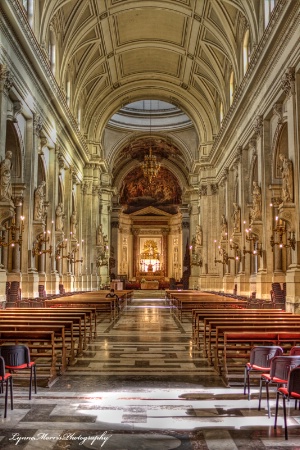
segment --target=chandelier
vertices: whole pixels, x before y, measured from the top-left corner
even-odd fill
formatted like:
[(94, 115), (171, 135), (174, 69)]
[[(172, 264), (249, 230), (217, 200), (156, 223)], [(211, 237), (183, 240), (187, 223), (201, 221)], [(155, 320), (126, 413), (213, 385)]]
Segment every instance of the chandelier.
[(144, 156), (144, 160), (142, 164), (141, 165), (142, 170), (145, 178), (148, 178), (149, 183), (151, 183), (153, 179), (157, 176), (160, 169), (160, 163), (157, 162), (157, 156), (152, 154), (151, 139), (151, 99), (150, 101), (150, 118), (149, 116), (150, 122), (150, 145), (149, 154)]
[(149, 182), (151, 183), (153, 179), (157, 176), (160, 169), (160, 163), (157, 162), (157, 158), (156, 156), (152, 154), (152, 149), (150, 145), (149, 154), (144, 156), (144, 161), (141, 166), (143, 171), (144, 177), (148, 178)]

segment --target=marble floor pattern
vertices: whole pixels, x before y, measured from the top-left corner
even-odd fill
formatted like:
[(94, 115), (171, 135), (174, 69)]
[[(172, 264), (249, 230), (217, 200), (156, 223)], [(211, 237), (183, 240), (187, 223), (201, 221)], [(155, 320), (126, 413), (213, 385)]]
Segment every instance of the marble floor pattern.
[[(7, 450), (15, 448), (53, 450), (74, 449), (137, 450), (191, 450), (300, 449), (300, 410), (289, 409), (289, 440), (285, 441), (282, 427), (283, 423), (281, 409), (277, 432), (273, 430), (274, 417), (268, 418), (264, 400), (262, 410), (257, 412), (258, 394), (257, 386), (253, 386), (251, 400), (247, 400), (242, 392), (242, 380), (237, 381), (232, 387), (226, 388), (214, 370), (192, 344), (190, 320), (186, 319), (181, 323), (173, 316), (164, 300), (163, 292), (147, 292), (136, 292), (133, 300), (115, 321), (99, 320), (97, 328), (97, 337), (73, 366), (69, 367), (66, 373), (58, 378), (49, 389), (39, 382), (38, 392), (29, 402), (27, 387), (16, 380), (14, 389), (15, 403), (13, 412), (9, 408), (7, 420), (3, 418), (3, 395), (1, 395), (0, 424), (0, 447)], [(274, 415), (274, 395), (270, 406)]]

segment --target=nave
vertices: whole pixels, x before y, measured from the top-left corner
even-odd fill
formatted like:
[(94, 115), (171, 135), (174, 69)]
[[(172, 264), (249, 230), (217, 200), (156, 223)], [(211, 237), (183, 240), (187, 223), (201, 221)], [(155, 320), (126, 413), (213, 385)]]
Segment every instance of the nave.
[[(282, 426), (283, 422), (281, 409), (277, 434), (273, 431), (274, 417), (268, 419), (265, 400), (261, 412), (257, 411), (258, 387), (252, 387), (250, 402), (243, 394), (242, 382), (238, 382), (230, 388), (225, 388), (221, 380), (203, 357), (193, 346), (191, 339), (191, 322), (187, 319), (180, 323), (171, 313), (164, 300), (163, 291), (135, 291), (133, 300), (115, 321), (99, 320), (97, 328), (97, 337), (73, 366), (69, 366), (67, 372), (58, 378), (50, 388), (44, 387), (40, 381), (37, 394), (29, 402), (27, 385), (21, 386), (19, 380), (15, 382), (14, 411), (9, 410), (7, 419), (3, 419), (3, 404), (0, 411), (0, 448), (11, 449), (79, 449), (83, 448), (113, 450), (168, 450), (271, 449), (300, 449), (300, 435), (299, 431), (300, 413), (291, 408), (289, 422), (289, 440), (285, 442)], [(274, 415), (274, 395), (270, 406)]]

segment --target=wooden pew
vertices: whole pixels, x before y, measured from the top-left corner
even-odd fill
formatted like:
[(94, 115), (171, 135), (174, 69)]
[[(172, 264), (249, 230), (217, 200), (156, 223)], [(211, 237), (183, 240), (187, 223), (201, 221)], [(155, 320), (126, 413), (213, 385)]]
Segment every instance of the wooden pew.
[[(265, 333), (283, 333), (291, 332), (295, 333), (299, 332), (299, 327), (300, 323), (296, 324), (292, 324), (288, 323), (279, 325), (274, 325), (266, 323), (265, 325), (238, 325), (240, 326), (232, 325), (227, 326), (223, 325), (216, 326), (216, 340), (214, 344), (209, 347), (209, 356), (211, 355), (211, 361), (220, 375), (223, 375), (222, 371), (224, 370), (224, 337), (225, 333), (240, 333), (241, 337), (241, 341), (236, 343), (232, 346), (230, 356), (228, 353), (229, 348), (227, 345), (226, 354), (226, 371), (228, 374), (228, 360), (229, 356), (235, 363), (231, 366), (240, 368), (241, 364), (240, 359), (244, 362), (248, 359), (251, 349), (255, 342), (244, 340), (245, 334), (243, 333), (250, 333), (259, 335)], [(260, 345), (269, 345), (263, 342), (262, 341)]]
[(13, 319), (22, 318), (26, 319), (31, 318), (37, 320), (43, 321), (47, 318), (54, 319), (57, 323), (59, 322), (63, 323), (63, 322), (71, 320), (73, 323), (73, 336), (78, 337), (78, 354), (81, 354), (83, 350), (87, 346), (86, 337), (86, 317), (85, 313), (77, 312), (65, 312), (57, 311), (54, 313), (52, 309), (49, 310), (43, 309), (43, 312), (35, 312), (32, 310), (29, 312), (22, 312), (20, 311), (11, 313), (10, 310), (6, 310), (0, 311), (0, 318), (5, 317)]
[[(300, 341), (300, 337), (299, 326), (298, 331), (291, 329), (285, 332), (283, 331), (252, 331), (232, 332), (230, 331), (224, 332), (224, 342), (222, 360), (223, 365), (222, 372), (222, 377), (227, 387), (230, 387), (230, 375), (228, 369), (228, 359), (232, 357), (232, 350), (240, 351), (241, 349), (248, 350), (246, 357), (249, 360), (250, 351), (253, 345), (278, 345), (282, 347), (287, 351), (294, 346), (299, 345)], [(241, 365), (241, 372), (244, 373), (244, 365)]]
[(290, 317), (284, 319), (271, 317), (272, 318), (256, 318), (254, 324), (251, 318), (250, 319), (246, 317), (244, 319), (240, 317), (241, 318), (228, 318), (227, 320), (221, 319), (206, 319), (206, 328), (204, 332), (203, 341), (204, 350), (209, 361), (212, 362), (213, 356), (213, 349), (222, 345), (222, 334), (224, 330), (227, 331), (242, 329), (243, 331), (247, 326), (247, 329), (260, 329), (260, 327), (267, 327), (270, 329), (283, 327), (300, 325), (300, 318)]
[(201, 328), (203, 332), (204, 319), (208, 317), (222, 318), (246, 316), (251, 317), (256, 316), (257, 314), (261, 317), (270, 317), (274, 315), (285, 316), (293, 316), (293, 313), (287, 313), (284, 311), (276, 309), (263, 310), (257, 309), (250, 310), (246, 309), (235, 309), (231, 308), (217, 309), (210, 308), (208, 309), (194, 309), (192, 312), (192, 333), (193, 341), (197, 344), (199, 340), (199, 335)]
[[(91, 342), (97, 334), (97, 317), (96, 308), (91, 307), (87, 308), (87, 307), (83, 308), (74, 306), (70, 311), (71, 306), (63, 307), (59, 303), (46, 308), (46, 312), (53, 312), (53, 314), (71, 313), (75, 313), (77, 312), (86, 314), (86, 333), (88, 341)], [(6, 310), (18, 314), (25, 312), (44, 313), (46, 307), (38, 308), (27, 308), (21, 307), (23, 308), (10, 308)]]
[[(63, 372), (66, 368), (67, 364), (75, 364), (75, 357), (76, 341), (73, 334), (73, 321), (68, 321), (58, 322), (55, 320), (37, 320), (29, 318), (15, 318), (13, 319), (5, 317), (1, 317), (1, 321), (0, 330), (8, 326), (29, 326), (33, 329), (37, 330), (42, 329), (43, 325), (51, 330), (56, 331), (55, 338), (58, 338), (58, 343), (61, 338), (61, 344), (65, 347), (62, 353), (62, 363), (58, 364)], [(60, 336), (59, 330), (63, 328), (63, 331)]]
[[(13, 324), (9, 324), (5, 322), (0, 325), (0, 331), (21, 331), (28, 332), (33, 330), (36, 331), (54, 331), (55, 347), (57, 352), (56, 355), (56, 362), (59, 369), (59, 373), (61, 374), (65, 372), (67, 367), (67, 350), (65, 334), (65, 325), (48, 325), (43, 323), (38, 325), (39, 324), (30, 325), (17, 323)], [(44, 362), (43, 365), (48, 367), (48, 364)], [(49, 366), (51, 367), (52, 362)]]
[[(0, 345), (9, 344), (23, 344), (28, 345), (31, 353), (31, 357), (35, 360), (35, 357), (43, 357), (50, 358), (50, 365), (49, 363), (50, 370), (47, 374), (48, 386), (56, 379), (57, 375), (56, 367), (57, 353), (56, 345), (55, 340), (55, 332), (43, 330), (43, 331), (30, 329), (32, 330), (20, 331), (6, 331), (4, 330), (0, 331)], [(38, 369), (37, 374), (42, 373)]]
[(45, 307), (49, 308), (50, 307), (72, 307), (87, 308), (91, 307), (96, 309), (97, 313), (106, 312), (110, 313), (110, 322), (114, 319), (117, 313), (116, 300), (117, 299), (111, 298), (95, 299), (91, 298), (87, 299), (88, 298), (82, 298), (76, 297), (70, 296), (72, 297), (65, 297), (57, 299), (51, 300), (45, 300)]

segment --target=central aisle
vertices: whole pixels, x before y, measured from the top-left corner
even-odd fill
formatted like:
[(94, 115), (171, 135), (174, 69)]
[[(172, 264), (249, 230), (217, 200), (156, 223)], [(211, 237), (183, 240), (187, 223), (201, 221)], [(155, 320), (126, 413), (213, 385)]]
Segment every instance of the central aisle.
[[(273, 418), (268, 419), (266, 410), (257, 411), (257, 389), (253, 388), (251, 401), (247, 401), (240, 386), (230, 389), (223, 387), (222, 382), (199, 352), (194, 349), (191, 340), (191, 323), (186, 319), (182, 324), (172, 315), (160, 292), (138, 291), (130, 305), (125, 308), (118, 319), (113, 322), (101, 319), (98, 324), (98, 336), (74, 365), (49, 388), (39, 387), (38, 393), (28, 402), (28, 389), (15, 387), (15, 408), (8, 418), (0, 422), (0, 448), (7, 450), (18, 448), (13, 438), (16, 432), (23, 439), (21, 448), (27, 450), (97, 449), (112, 450), (234, 450), (239, 449), (272, 450), (285, 448), (300, 449), (299, 426), (289, 429), (290, 440), (285, 443), (281, 426), (283, 422), (281, 410), (277, 437), (273, 434)], [(291, 410), (295, 416), (290, 419), (290, 425), (299, 425), (299, 411)]]

